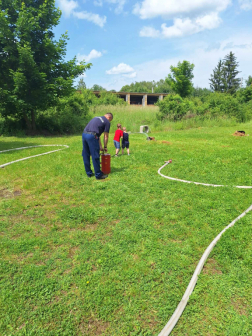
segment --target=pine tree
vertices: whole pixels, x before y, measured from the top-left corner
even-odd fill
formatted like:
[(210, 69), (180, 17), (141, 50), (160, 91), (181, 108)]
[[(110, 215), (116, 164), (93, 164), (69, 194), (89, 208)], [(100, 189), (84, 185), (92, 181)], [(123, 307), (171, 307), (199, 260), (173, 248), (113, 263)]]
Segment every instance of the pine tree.
[(220, 60), (217, 65), (215, 69), (213, 70), (213, 74), (211, 74), (210, 82), (210, 86), (213, 91), (218, 92), (223, 92), (224, 88), (223, 78), (224, 76), (223, 62), (224, 61)]
[(236, 60), (234, 53), (230, 52), (229, 54), (225, 56), (223, 66), (223, 78), (224, 92), (231, 93), (229, 94), (234, 94), (238, 89), (240, 87), (241, 79), (236, 77), (240, 72), (239, 70), (238, 72), (238, 67), (239, 63)]

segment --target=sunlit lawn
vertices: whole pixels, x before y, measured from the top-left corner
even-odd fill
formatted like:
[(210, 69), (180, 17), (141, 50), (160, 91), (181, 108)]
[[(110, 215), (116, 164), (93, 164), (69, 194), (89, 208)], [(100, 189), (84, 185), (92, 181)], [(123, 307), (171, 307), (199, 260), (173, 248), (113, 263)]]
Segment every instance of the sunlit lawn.
[[(250, 137), (232, 137), (235, 128), (203, 128), (180, 131), (153, 133), (157, 141), (146, 141), (144, 135), (136, 134), (130, 136), (131, 156), (112, 157), (112, 171), (108, 179), (101, 181), (86, 178), (81, 155), (81, 136), (46, 138), (15, 138), (1, 137), (0, 150), (17, 147), (41, 144), (68, 144), (70, 148), (59, 152), (13, 164), (1, 170), (0, 182), (1, 214), (0, 240), (1, 246), (0, 335), (144, 335), (158, 335), (180, 301), (198, 262), (205, 249), (216, 235), (252, 203), (252, 190), (241, 190), (230, 186), (235, 185), (252, 185), (252, 125), (243, 126)], [(252, 215), (251, 212), (223, 235), (208, 260), (188, 304), (172, 335), (252, 335)], [(173, 163), (164, 168), (162, 173), (170, 176), (200, 182), (230, 185), (224, 188), (213, 188), (170, 181), (158, 175), (157, 170), (167, 159), (173, 159)], [(27, 156), (45, 152), (49, 148), (38, 148), (0, 154), (0, 164)], [(109, 143), (109, 152), (114, 154), (111, 135)]]

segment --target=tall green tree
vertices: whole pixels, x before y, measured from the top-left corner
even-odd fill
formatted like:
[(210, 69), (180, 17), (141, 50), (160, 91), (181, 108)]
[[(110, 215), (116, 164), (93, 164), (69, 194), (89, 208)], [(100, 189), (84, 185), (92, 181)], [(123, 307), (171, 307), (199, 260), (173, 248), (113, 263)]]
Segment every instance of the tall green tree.
[(185, 97), (189, 95), (190, 95), (193, 90), (193, 87), (192, 80), (194, 76), (193, 74), (193, 70), (195, 66), (189, 62), (184, 60), (182, 63), (180, 61), (176, 67), (172, 66), (170, 68), (171, 72), (165, 80), (171, 87), (174, 92), (179, 94), (181, 97)]
[(164, 79), (161, 79), (155, 83), (154, 92), (155, 93), (170, 93), (172, 92), (172, 88), (171, 87)]
[(86, 83), (85, 83), (83, 78), (81, 78), (78, 83), (76, 88), (78, 89), (76, 90), (85, 90), (86, 88)]
[(252, 76), (249, 76), (247, 80), (246, 81), (246, 86), (248, 87), (252, 85)]
[(54, 27), (58, 25), (61, 14), (60, 10), (55, 7), (55, 0), (0, 0), (0, 99), (2, 107), (2, 115), (5, 117), (11, 116), (17, 119), (25, 119), (28, 130), (36, 131), (36, 112), (57, 104), (59, 97), (64, 97), (74, 91), (73, 80), (92, 65), (82, 62), (78, 65), (75, 58), (69, 61), (64, 60), (66, 53), (66, 42), (68, 38), (66, 33), (62, 35), (59, 41), (55, 41), (53, 31)]
[(238, 89), (239, 88), (241, 83), (241, 79), (237, 77), (240, 72), (238, 69), (239, 63), (235, 60), (237, 59), (234, 54), (235, 53), (231, 52), (225, 56), (223, 64), (223, 78), (224, 92), (231, 93), (229, 94), (234, 94)]
[(216, 92), (223, 92), (224, 90), (224, 74), (223, 61), (221, 60), (220, 59), (217, 65), (213, 71), (213, 75), (212, 73), (211, 76), (209, 80), (211, 89)]
[(96, 91), (106, 91), (106, 89), (101, 86), (97, 84), (94, 84), (91, 89), (91, 90)]

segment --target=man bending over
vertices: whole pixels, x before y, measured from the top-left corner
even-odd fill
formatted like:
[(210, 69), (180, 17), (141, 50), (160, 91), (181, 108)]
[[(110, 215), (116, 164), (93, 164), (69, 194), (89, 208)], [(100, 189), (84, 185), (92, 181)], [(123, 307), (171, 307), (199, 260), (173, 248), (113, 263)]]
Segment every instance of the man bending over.
[[(108, 113), (103, 116), (99, 117), (95, 117), (88, 123), (83, 132), (82, 137), (83, 149), (82, 154), (86, 173), (88, 177), (95, 175), (96, 179), (104, 179), (109, 177), (101, 171), (100, 166), (100, 158), (99, 151), (103, 151), (107, 152), (107, 146), (109, 134), (110, 127), (110, 123), (113, 118), (113, 113)], [(90, 156), (92, 156), (92, 160), (95, 172), (95, 174), (92, 172), (90, 164)], [(104, 149), (101, 143), (100, 137), (103, 132), (104, 134)]]

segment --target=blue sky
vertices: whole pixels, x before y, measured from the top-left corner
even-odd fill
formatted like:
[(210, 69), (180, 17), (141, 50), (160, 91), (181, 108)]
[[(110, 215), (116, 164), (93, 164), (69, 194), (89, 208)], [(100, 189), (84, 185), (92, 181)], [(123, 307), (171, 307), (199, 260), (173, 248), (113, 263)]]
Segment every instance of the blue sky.
[(164, 79), (170, 71), (170, 66), (175, 65), (180, 61), (187, 60), (195, 64), (193, 81), (195, 86), (204, 87), (209, 87), (209, 77), (217, 63), (221, 59), (231, 51), (235, 53), (239, 64), (240, 76), (245, 81), (249, 75), (252, 75), (252, 0), (112, 0), (56, 0), (56, 4), (62, 11), (61, 23), (54, 29), (57, 40), (63, 32), (68, 31), (69, 39), (67, 47), (67, 60), (77, 56), (78, 60), (84, 60), (94, 65), (85, 73), (84, 77), (87, 87), (91, 87), (95, 84), (99, 84), (108, 90), (120, 90), (122, 86), (136, 81)]

